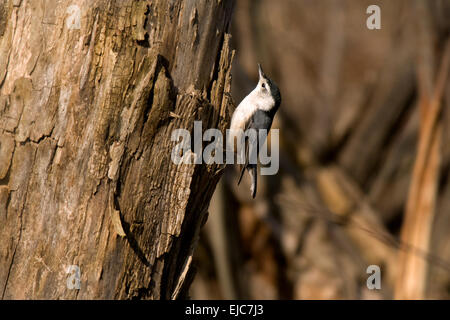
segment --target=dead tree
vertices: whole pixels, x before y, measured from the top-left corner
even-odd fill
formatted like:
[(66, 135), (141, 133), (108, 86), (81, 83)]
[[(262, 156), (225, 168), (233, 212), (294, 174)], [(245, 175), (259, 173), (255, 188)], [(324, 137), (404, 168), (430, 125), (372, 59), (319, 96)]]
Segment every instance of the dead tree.
[(192, 277), (192, 253), (202, 224), (206, 220), (209, 201), (221, 174), (217, 165), (173, 164), (171, 132), (178, 128), (192, 130), (194, 120), (202, 120), (204, 130), (212, 127), (224, 130), (229, 120), (229, 100), (231, 59), (229, 28), (234, 1), (171, 1), (103, 0), (87, 1), (1, 0), (0, 5), (0, 292), (2, 299), (58, 298), (67, 299), (166, 299), (183, 297)]

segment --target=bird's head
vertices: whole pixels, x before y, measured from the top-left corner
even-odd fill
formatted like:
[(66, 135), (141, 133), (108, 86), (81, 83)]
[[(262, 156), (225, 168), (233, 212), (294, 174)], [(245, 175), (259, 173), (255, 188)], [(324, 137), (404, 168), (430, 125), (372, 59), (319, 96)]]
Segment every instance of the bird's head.
[(255, 91), (257, 98), (260, 102), (262, 107), (268, 111), (274, 109), (276, 110), (279, 106), (281, 102), (281, 95), (277, 85), (269, 78), (265, 74), (260, 64), (258, 64), (259, 80)]

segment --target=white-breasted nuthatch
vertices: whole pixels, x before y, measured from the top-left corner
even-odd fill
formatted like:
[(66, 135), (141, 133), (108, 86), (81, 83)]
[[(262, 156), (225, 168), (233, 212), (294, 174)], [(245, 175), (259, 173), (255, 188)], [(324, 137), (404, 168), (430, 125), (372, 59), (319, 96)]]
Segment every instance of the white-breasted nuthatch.
[[(241, 139), (243, 132), (247, 132), (249, 129), (253, 129), (257, 134), (254, 139), (249, 139), (247, 135), (245, 138), (245, 163), (241, 171), (238, 183), (238, 186), (246, 169), (248, 170), (251, 180), (251, 194), (254, 199), (256, 194), (257, 184), (257, 158), (260, 148), (265, 142), (265, 135), (260, 136), (259, 131), (264, 129), (266, 134), (269, 132), (275, 115), (281, 103), (281, 94), (276, 84), (265, 75), (260, 64), (258, 64), (259, 74), (259, 80), (256, 88), (245, 97), (238, 106), (233, 114), (230, 127), (230, 136), (233, 141), (233, 148), (235, 139)], [(243, 153), (244, 149), (236, 151)], [(253, 162), (248, 160), (253, 158)]]

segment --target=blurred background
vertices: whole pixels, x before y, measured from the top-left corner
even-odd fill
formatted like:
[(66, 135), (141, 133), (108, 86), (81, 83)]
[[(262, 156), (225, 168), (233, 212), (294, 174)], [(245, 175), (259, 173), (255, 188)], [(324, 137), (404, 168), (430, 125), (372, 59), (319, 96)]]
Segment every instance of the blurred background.
[[(229, 166), (216, 190), (196, 253), (195, 262), (197, 274), (190, 290), (191, 299), (413, 299), (450, 299), (450, 86), (447, 78), (449, 58), (450, 0), (399, 0), (395, 1), (335, 0), (237, 0), (235, 6), (232, 33), (236, 54), (233, 67), (233, 97), (237, 105), (255, 86), (257, 81), (257, 62), (262, 63), (265, 71), (280, 87), (283, 100), (272, 127), (280, 129), (280, 170), (276, 176), (260, 176), (257, 197), (251, 200), (247, 173), (239, 187), (237, 169)], [(381, 7), (381, 30), (370, 30), (366, 27), (367, 7), (375, 3)], [(381, 270), (381, 290), (369, 290), (366, 286), (368, 265), (378, 265)]]

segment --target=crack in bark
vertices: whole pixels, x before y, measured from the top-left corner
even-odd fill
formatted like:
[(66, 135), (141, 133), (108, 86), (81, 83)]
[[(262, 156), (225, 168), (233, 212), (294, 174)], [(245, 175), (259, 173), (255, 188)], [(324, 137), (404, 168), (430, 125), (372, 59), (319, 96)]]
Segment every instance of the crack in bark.
[[(22, 207), (20, 211), (19, 219), (20, 219), (19, 233), (16, 245), (13, 252), (7, 275), (6, 277), (1, 299), (3, 300), (5, 295), (10, 275), (15, 258), (16, 252), (21, 240), (22, 235), (23, 223), (23, 213), (27, 204), (26, 200), (28, 195), (29, 188), (31, 179), (29, 179), (28, 182), (25, 192), (24, 196), (23, 197), (25, 200)], [(36, 147), (36, 149), (34, 153), (33, 161), (33, 165), (36, 159), (37, 149)]]
[(3, 185), (9, 186), (10, 177), (11, 173), (11, 169), (13, 161), (15, 151), (16, 147), (14, 142), (14, 147), (11, 155), (8, 167), (8, 169), (5, 176), (4, 177), (0, 179), (0, 186)]
[[(77, 43), (71, 31), (67, 36), (63, 18), (55, 24), (46, 24), (52, 35), (45, 44), (60, 38), (65, 40), (51, 44), (57, 54), (64, 54), (64, 50), (77, 48), (73, 65), (62, 63), (45, 50), (27, 66), (34, 79), (23, 79), (15, 67), (12, 52), (3, 88), (9, 88), (15, 105), (11, 112), (17, 120), (6, 120), (15, 135), (15, 153), (8, 167), (13, 177), (23, 171), (12, 183), (20, 193), (9, 193), (8, 207), (14, 205), (14, 218), (9, 214), (10, 233), (17, 237), (10, 242), (2, 276), (6, 281), (0, 294), (2, 298), (23, 296), (31, 292), (32, 296), (82, 298), (91, 296), (125, 298), (171, 298), (173, 289), (178, 288), (174, 297), (182, 294), (190, 281), (192, 270), (185, 257), (176, 257), (177, 252), (184, 254), (195, 247), (182, 241), (192, 241), (191, 228), (197, 233), (204, 221), (188, 202), (194, 201), (197, 188), (202, 191), (195, 204), (203, 207), (210, 198), (214, 183), (204, 183), (204, 179), (218, 182), (204, 166), (179, 168), (170, 162), (170, 137), (172, 128), (192, 127), (194, 118), (202, 118), (208, 126), (216, 124), (224, 105), (221, 91), (228, 82), (228, 52), (223, 38), (230, 11), (220, 5), (209, 3), (199, 10), (198, 24), (205, 21), (205, 45), (196, 52), (177, 48), (177, 43), (187, 49), (192, 41), (191, 32), (179, 36), (186, 27), (180, 9), (181, 0), (167, 13), (167, 2), (144, 3), (141, 20), (144, 41), (150, 41), (151, 49), (142, 48), (133, 34), (133, 16), (138, 10), (129, 10), (134, 1), (128, 0), (117, 4), (101, 3), (94, 8), (87, 7), (86, 20)], [(91, 271), (105, 278), (100, 285), (89, 283), (88, 291), (66, 292), (64, 287), (48, 291), (46, 286), (55, 280), (55, 274), (40, 280), (32, 290), (35, 274), (25, 273), (30, 266), (21, 266), (28, 255), (34, 255), (25, 244), (25, 240), (46, 238), (49, 225), (56, 228), (51, 241), (60, 241), (55, 257), (51, 258), (46, 251), (40, 254), (54, 271), (62, 261), (80, 265), (84, 268), (83, 279), (88, 279)], [(105, 205), (110, 187), (113, 192), (112, 206), (120, 212), (127, 241), (114, 236)], [(33, 104), (44, 87), (53, 90), (62, 84), (73, 89), (73, 94), (63, 101), (57, 97), (58, 90), (52, 91), (42, 104), (46, 113), (37, 116)], [(15, 10), (16, 27), (7, 34), (29, 37), (29, 25)], [(196, 99), (187, 93), (198, 80), (203, 84)], [(188, 217), (188, 236), (182, 235), (182, 226)], [(64, 138), (65, 152), (60, 152), (58, 142)], [(42, 198), (37, 200), (40, 190), (35, 193), (36, 186), (42, 186)], [(182, 92), (178, 92), (175, 79), (181, 80)], [(28, 162), (20, 166), (19, 156)], [(33, 219), (49, 218), (45, 223)], [(40, 14), (29, 18), (42, 20)], [(68, 111), (59, 109), (64, 102)], [(16, 283), (19, 276), (23, 277), (23, 283)], [(8, 197), (2, 188), (2, 200)], [(50, 80), (58, 82), (47, 87)], [(56, 67), (45, 69), (48, 63)], [(194, 70), (189, 69), (190, 64), (196, 65)], [(198, 187), (193, 181), (205, 184)], [(39, 234), (41, 227), (46, 233)], [(70, 223), (70, 228), (61, 224)]]

